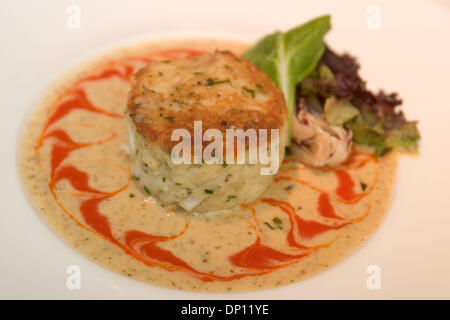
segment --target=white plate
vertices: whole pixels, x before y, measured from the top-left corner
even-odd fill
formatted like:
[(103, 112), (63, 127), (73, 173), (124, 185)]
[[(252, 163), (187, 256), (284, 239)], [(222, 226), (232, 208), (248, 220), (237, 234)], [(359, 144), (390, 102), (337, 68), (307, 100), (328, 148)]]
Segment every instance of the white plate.
[[(381, 9), (381, 29), (368, 29), (368, 2), (364, 1), (249, 1), (149, 1), (123, 2), (78, 0), (77, 4), (81, 9), (81, 29), (71, 31), (66, 28), (68, 2), (54, 1), (3, 1), (1, 15), (1, 93), (0, 138), (4, 155), (0, 159), (0, 298), (135, 298), (158, 299), (233, 299), (374, 298), (450, 298), (450, 153), (449, 144), (450, 110), (448, 93), (450, 47), (449, 42), (450, 26), (449, 1), (370, 1)], [(239, 294), (208, 294), (177, 291), (144, 284), (113, 273), (88, 260), (63, 242), (51, 231), (33, 209), (24, 193), (17, 172), (18, 140), (26, 118), (47, 86), (70, 66), (90, 53), (110, 47), (109, 43), (131, 42), (139, 33), (151, 38), (172, 35), (232, 36), (238, 39), (255, 39), (277, 28), (286, 29), (324, 13), (332, 13), (333, 28), (327, 38), (329, 44), (340, 51), (345, 49), (357, 56), (362, 66), (362, 74), (371, 87), (398, 91), (404, 100), (404, 108), (409, 118), (419, 120), (423, 138), (420, 158), (401, 158), (393, 203), (382, 226), (358, 251), (330, 270), (299, 283), (275, 289)], [(71, 291), (66, 288), (66, 267), (73, 264), (80, 265), (82, 274), (81, 289)], [(378, 265), (381, 270), (381, 290), (369, 290), (366, 286), (368, 265)]]

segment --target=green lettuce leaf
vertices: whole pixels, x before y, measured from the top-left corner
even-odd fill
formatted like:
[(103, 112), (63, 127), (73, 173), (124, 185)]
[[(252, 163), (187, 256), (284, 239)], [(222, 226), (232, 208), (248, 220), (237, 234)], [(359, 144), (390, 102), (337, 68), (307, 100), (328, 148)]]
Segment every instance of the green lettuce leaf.
[(405, 122), (400, 128), (386, 131), (383, 127), (382, 121), (371, 112), (366, 111), (362, 111), (359, 116), (349, 121), (345, 122), (344, 126), (352, 131), (353, 135), (353, 140), (355, 143), (364, 144), (374, 148), (377, 155), (380, 156), (392, 149), (402, 149), (408, 151), (413, 151), (417, 150), (420, 138), (420, 134), (417, 128), (417, 122), (413, 121)]
[(326, 15), (315, 19), (284, 33), (280, 32), (276, 32), (267, 36), (262, 39), (254, 46), (245, 52), (243, 56), (251, 61), (263, 70), (275, 83), (283, 92), (287, 103), (289, 118), (289, 138), (291, 134), (292, 120), (295, 105), (296, 87), (299, 82), (307, 77), (315, 68), (325, 49), (323, 38), (327, 31), (331, 28), (330, 21), (330, 16)]
[(377, 120), (375, 116), (369, 112), (365, 112), (360, 114), (360, 115), (345, 123), (345, 127), (351, 130), (353, 134), (353, 141), (356, 143), (367, 145), (373, 148), (378, 156), (384, 154), (387, 149), (386, 139), (386, 135), (381, 122)]
[(344, 123), (358, 116), (360, 113), (357, 108), (354, 107), (348, 100), (342, 99), (337, 99), (333, 96), (325, 100), (324, 109), (324, 114), (323, 116), (329, 125), (342, 127)]
[(417, 128), (417, 121), (410, 121), (404, 123), (400, 128), (390, 131), (386, 139), (386, 143), (388, 147), (395, 148), (400, 148), (404, 149), (408, 151), (413, 151), (417, 150), (418, 146), (418, 142), (420, 139), (420, 134)]

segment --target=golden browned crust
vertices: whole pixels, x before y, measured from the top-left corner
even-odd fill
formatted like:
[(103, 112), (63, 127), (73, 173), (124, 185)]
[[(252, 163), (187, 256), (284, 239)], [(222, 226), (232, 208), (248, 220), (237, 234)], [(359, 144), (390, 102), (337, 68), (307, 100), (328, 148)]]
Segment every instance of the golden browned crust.
[(142, 133), (151, 143), (170, 148), (179, 142), (171, 140), (171, 133), (178, 128), (186, 128), (193, 136), (194, 121), (202, 121), (203, 131), (212, 128), (219, 129), (224, 135), (226, 128), (234, 127), (244, 129), (280, 129), (286, 125), (287, 117), (287, 112), (283, 95), (266, 74), (249, 61), (228, 51), (217, 51), (213, 53), (173, 60), (153, 62), (137, 72), (128, 100), (128, 113), (137, 130)]

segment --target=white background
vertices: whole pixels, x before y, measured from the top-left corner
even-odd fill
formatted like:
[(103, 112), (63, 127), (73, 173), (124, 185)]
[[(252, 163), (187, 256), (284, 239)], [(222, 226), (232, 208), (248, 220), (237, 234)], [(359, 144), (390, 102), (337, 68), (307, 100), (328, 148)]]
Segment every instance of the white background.
[[(212, 299), (217, 298), (230, 299), (257, 298), (272, 299), (337, 298), (450, 298), (450, 153), (449, 56), (450, 15), (447, 1), (284, 1), (280, 0), (264, 1), (194, 1), (3, 1), (0, 14), (0, 64), (0, 140), (3, 154), (0, 160), (0, 298), (81, 298)], [(369, 80), (369, 87), (398, 91), (404, 99), (404, 108), (409, 118), (419, 119), (423, 139), (420, 158), (402, 158), (393, 203), (382, 226), (357, 252), (332, 269), (305, 281), (281, 288), (238, 294), (208, 294), (183, 292), (146, 285), (115, 274), (91, 262), (70, 248), (53, 233), (33, 210), (22, 189), (17, 172), (17, 151), (19, 137), (26, 117), (48, 85), (70, 66), (92, 53), (141, 35), (228, 34), (240, 39), (255, 39), (277, 28), (284, 30), (324, 13), (332, 13), (333, 28), (327, 37), (328, 43), (339, 51), (348, 50), (360, 59), (363, 77)], [(72, 264), (80, 265), (82, 273), (82, 290), (69, 291), (66, 287), (66, 267)], [(69, 4), (79, 5), (82, 11), (81, 30), (69, 31), (66, 27), (66, 9)], [(366, 285), (366, 267), (372, 264), (380, 266), (382, 274), (382, 290), (367, 290)], [(381, 7), (381, 30), (369, 30), (366, 25), (367, 16), (366, 9), (370, 3)]]

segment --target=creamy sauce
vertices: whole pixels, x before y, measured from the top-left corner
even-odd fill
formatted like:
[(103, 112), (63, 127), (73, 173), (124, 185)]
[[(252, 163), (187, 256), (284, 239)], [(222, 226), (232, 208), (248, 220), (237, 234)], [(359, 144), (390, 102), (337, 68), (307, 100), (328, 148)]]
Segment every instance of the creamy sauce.
[(389, 204), (397, 161), (394, 153), (378, 159), (369, 153), (355, 151), (350, 160), (338, 168), (322, 170), (307, 168), (287, 156), (272, 186), (258, 202), (246, 204), (232, 213), (195, 216), (170, 210), (159, 205), (140, 192), (130, 177), (130, 161), (126, 152), (126, 126), (124, 116), (131, 75), (144, 64), (156, 59), (164, 60), (198, 54), (219, 48), (241, 53), (247, 45), (231, 42), (210, 40), (186, 41), (152, 44), (115, 51), (72, 72), (54, 85), (28, 124), (24, 137), (20, 161), (20, 167), (24, 183), (35, 205), (52, 228), (76, 249), (103, 266), (132, 278), (149, 283), (186, 290), (205, 291), (241, 291), (278, 286), (301, 280), (334, 265), (362, 243), (379, 224)]

